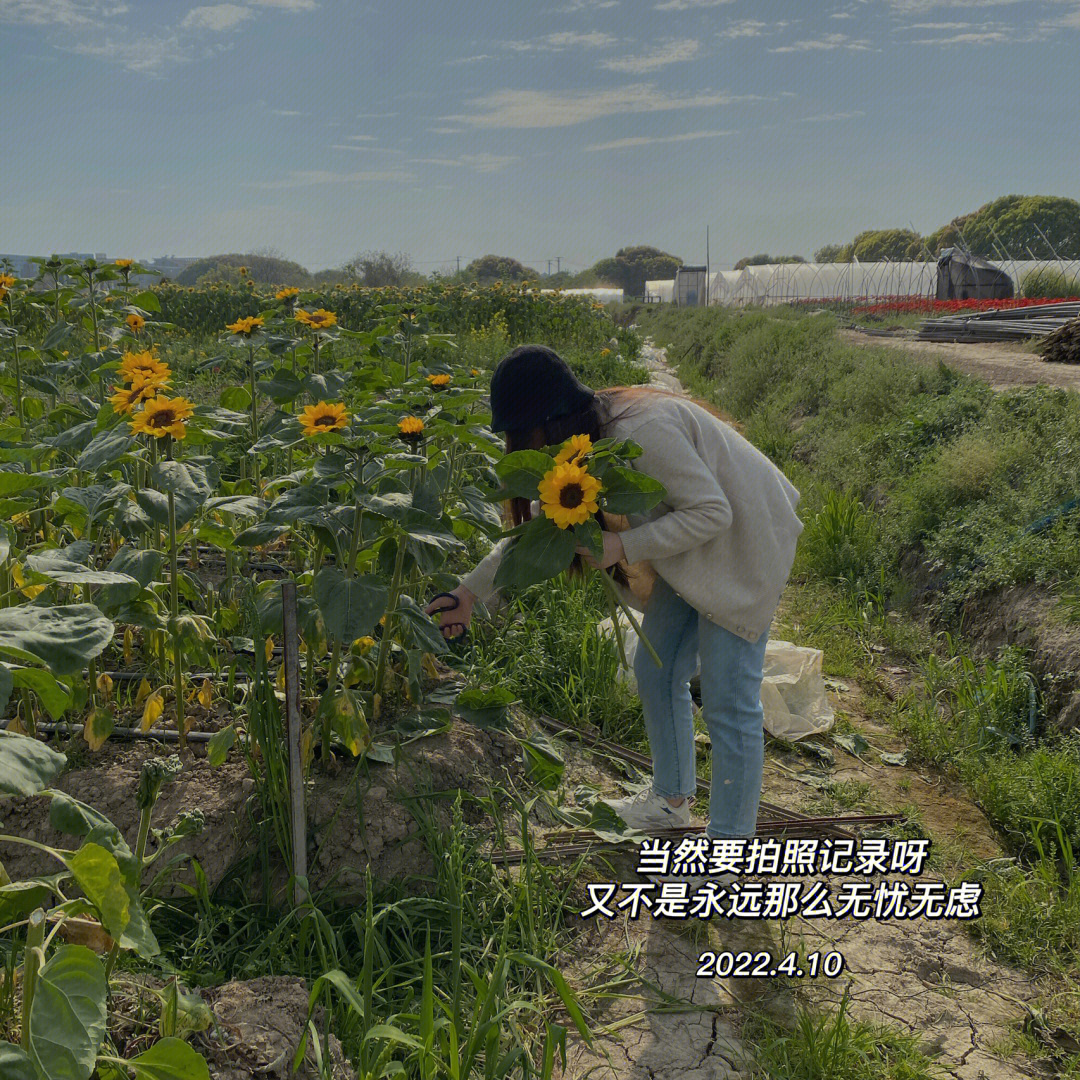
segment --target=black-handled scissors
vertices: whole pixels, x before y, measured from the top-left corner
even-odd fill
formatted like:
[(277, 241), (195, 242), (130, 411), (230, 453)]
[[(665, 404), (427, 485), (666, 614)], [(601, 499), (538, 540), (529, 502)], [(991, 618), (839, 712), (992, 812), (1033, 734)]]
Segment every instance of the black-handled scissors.
[[(454, 602), (448, 607), (441, 608), (435, 613), (443, 615), (454, 610), (460, 606), (460, 597), (446, 591), (433, 596), (429, 602), (429, 606), (437, 600), (443, 598), (451, 599)], [(468, 625), (462, 622), (445, 622), (440, 620), (439, 626), (441, 631), (444, 627), (455, 626), (459, 626), (463, 628), (461, 634), (455, 634), (450, 636), (450, 640), (458, 640), (468, 634)]]

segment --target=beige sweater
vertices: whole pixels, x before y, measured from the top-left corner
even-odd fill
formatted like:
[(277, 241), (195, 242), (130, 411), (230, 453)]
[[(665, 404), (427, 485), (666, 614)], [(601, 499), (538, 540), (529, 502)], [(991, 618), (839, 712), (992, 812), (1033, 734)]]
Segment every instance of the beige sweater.
[[(635, 441), (644, 451), (630, 466), (660, 481), (666, 487), (666, 498), (646, 514), (628, 515), (630, 528), (620, 533), (628, 564), (649, 564), (685, 601), (716, 624), (753, 643), (768, 629), (791, 570), (797, 540), (803, 527), (795, 512), (801, 495), (771, 461), (731, 427), (695, 403), (675, 395), (649, 393), (630, 403), (604, 401), (602, 436)], [(461, 583), (484, 602), (497, 595), (492, 582), (510, 538), (503, 538)], [(625, 600), (640, 611), (641, 599), (623, 589)]]

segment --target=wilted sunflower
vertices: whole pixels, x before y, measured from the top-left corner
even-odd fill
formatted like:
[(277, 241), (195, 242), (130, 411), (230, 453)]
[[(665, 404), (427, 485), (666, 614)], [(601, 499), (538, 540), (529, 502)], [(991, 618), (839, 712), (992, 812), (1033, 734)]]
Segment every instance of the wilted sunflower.
[(135, 334), (145, 326), (145, 319), (136, 313), (130, 313), (126, 316), (125, 321), (131, 331)]
[(599, 480), (589, 474), (585, 468), (573, 463), (558, 464), (545, 475), (539, 486), (540, 499), (543, 512), (560, 528), (564, 529), (583, 523), (599, 510), (597, 498), (601, 488)]
[(408, 416), (399, 421), (398, 428), (401, 438), (408, 442), (419, 442), (423, 436), (424, 426), (423, 422), (419, 417)]
[(586, 434), (572, 436), (565, 444), (555, 459), (556, 464), (579, 463), (581, 459), (592, 450), (591, 438)]
[(451, 376), (448, 374), (430, 374), (426, 376), (428, 382), (432, 387), (439, 388), (447, 386), (451, 381)]
[(311, 313), (301, 308), (294, 316), (297, 321), (314, 329), (327, 329), (337, 324), (337, 319), (334, 313), (326, 309), (318, 309)]
[(323, 400), (314, 405), (305, 406), (300, 415), (300, 420), (305, 436), (310, 437), (323, 433), (341, 429), (347, 426), (349, 415), (343, 403), (328, 403)]
[(129, 387), (114, 387), (115, 392), (109, 399), (115, 412), (120, 415), (132, 413), (136, 405), (154, 398), (162, 387), (150, 382), (137, 382)]
[(263, 326), (263, 320), (261, 316), (250, 316), (241, 318), (232, 324), (227, 324), (226, 329), (232, 333), (247, 336), (251, 336), (255, 329)]
[(194, 410), (194, 404), (183, 398), (170, 399), (163, 397), (158, 397), (147, 402), (144, 408), (136, 414), (131, 422), (131, 429), (134, 434), (144, 434), (160, 438), (171, 436), (177, 439), (183, 439), (186, 434), (185, 421), (192, 417)]

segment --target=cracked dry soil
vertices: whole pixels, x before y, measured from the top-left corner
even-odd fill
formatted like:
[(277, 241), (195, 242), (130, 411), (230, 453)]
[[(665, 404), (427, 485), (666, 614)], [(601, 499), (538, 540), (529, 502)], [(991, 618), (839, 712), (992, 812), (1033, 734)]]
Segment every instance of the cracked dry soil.
[[(1026, 1007), (1043, 989), (1030, 975), (986, 956), (959, 920), (809, 920), (798, 916), (785, 922), (710, 919), (678, 923), (644, 914), (639, 919), (589, 920), (579, 955), (625, 955), (642, 983), (631, 994), (606, 1003), (593, 1017), (597, 1028), (616, 1028), (587, 1048), (571, 1029), (564, 1080), (726, 1080), (753, 1076), (754, 1049), (740, 1035), (747, 1012), (757, 1009), (782, 1023), (792, 1021), (797, 1006), (834, 1010), (847, 987), (850, 1016), (872, 1024), (884, 1024), (915, 1036), (924, 1052), (935, 1060), (943, 1076), (963, 1080), (990, 1080), (1047, 1075), (1044, 1066), (1015, 1053), (1006, 1058), (993, 1051), (1024, 1020)], [(871, 750), (860, 759), (836, 747), (830, 780), (870, 783), (874, 811), (915, 810), (930, 836), (938, 858), (919, 880), (944, 880), (977, 861), (1003, 854), (992, 827), (958, 785), (914, 767), (878, 766)], [(795, 948), (842, 953), (846, 965), (838, 979), (697, 979), (698, 955), (704, 950), (767, 951), (776, 959)], [(820, 794), (791, 773), (819, 771), (801, 756), (772, 747), (767, 754), (764, 799), (803, 813), (822, 812)], [(889, 730), (859, 714), (860, 688), (849, 681), (841, 695), (830, 691), (832, 703), (877, 750), (897, 751), (903, 742)], [(625, 880), (634, 878), (631, 859), (625, 859)], [(830, 879), (834, 893), (841, 879)]]

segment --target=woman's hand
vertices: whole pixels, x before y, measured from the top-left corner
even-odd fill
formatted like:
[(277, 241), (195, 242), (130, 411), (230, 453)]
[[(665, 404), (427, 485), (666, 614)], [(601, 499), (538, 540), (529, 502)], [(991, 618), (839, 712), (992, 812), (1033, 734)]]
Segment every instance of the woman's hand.
[(446, 625), (439, 625), (444, 638), (450, 639), (462, 636), (467, 630), (471, 622), (473, 607), (477, 598), (472, 592), (460, 585), (449, 594), (459, 599), (459, 605), (455, 608), (446, 597), (436, 599), (424, 609), (429, 616), (444, 610), (448, 612), (448, 619)]
[(574, 550), (592, 567), (598, 569), (606, 569), (625, 557), (625, 553), (621, 539), (618, 533), (603, 530), (602, 534), (603, 542), (603, 558), (599, 563), (585, 546), (579, 546)]

